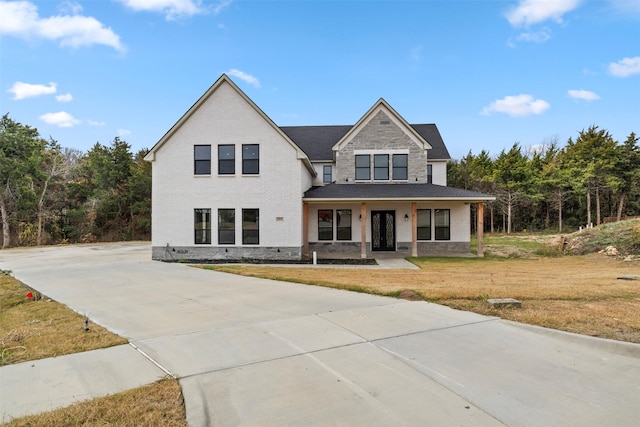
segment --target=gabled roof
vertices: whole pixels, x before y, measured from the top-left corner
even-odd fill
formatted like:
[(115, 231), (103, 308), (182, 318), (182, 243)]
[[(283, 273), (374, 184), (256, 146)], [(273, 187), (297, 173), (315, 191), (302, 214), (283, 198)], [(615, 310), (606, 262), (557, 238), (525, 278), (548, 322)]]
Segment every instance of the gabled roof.
[(346, 144), (347, 144), (352, 136), (360, 131), (379, 112), (382, 111), (394, 122), (401, 128), (405, 128), (410, 138), (424, 149), (432, 149), (431, 145), (420, 135), (381, 97), (361, 118), (332, 148), (333, 151), (338, 151)]
[(333, 183), (322, 187), (315, 187), (304, 193), (303, 201), (347, 201), (394, 200), (429, 201), (445, 200), (450, 201), (463, 201), (474, 202), (495, 200), (494, 196), (488, 194), (450, 187), (424, 183), (418, 184), (387, 184), (337, 184)]
[[(279, 128), (288, 135), (291, 140), (303, 150), (312, 161), (333, 161), (333, 155), (332, 148), (341, 139), (353, 128), (353, 125), (328, 125), (324, 126), (283, 126)], [(410, 126), (423, 138), (428, 141), (432, 148), (428, 153), (429, 160), (450, 160), (451, 157), (435, 124), (411, 124)]]
[(223, 74), (189, 109), (169, 130), (151, 149), (144, 159), (147, 161), (155, 161), (155, 154), (177, 131), (209, 98), (220, 86), (227, 84), (232, 88), (268, 123), (282, 136), (284, 140), (292, 146), (296, 151), (298, 159), (302, 161), (314, 177), (316, 173), (309, 159), (302, 149), (292, 141), (264, 112), (225, 74)]

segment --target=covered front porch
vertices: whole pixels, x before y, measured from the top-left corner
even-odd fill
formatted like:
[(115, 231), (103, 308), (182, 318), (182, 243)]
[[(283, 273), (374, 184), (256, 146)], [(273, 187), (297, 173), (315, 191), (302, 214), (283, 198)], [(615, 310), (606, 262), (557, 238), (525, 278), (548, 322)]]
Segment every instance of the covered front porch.
[(483, 201), (441, 200), (384, 200), (376, 199), (355, 201), (354, 200), (303, 200), (303, 258), (310, 258), (315, 253), (318, 258), (373, 258), (419, 256), (467, 256), (471, 253), (470, 242), (470, 205), (475, 203), (479, 212), (477, 225), (478, 235), (477, 256), (483, 257), (482, 217)]

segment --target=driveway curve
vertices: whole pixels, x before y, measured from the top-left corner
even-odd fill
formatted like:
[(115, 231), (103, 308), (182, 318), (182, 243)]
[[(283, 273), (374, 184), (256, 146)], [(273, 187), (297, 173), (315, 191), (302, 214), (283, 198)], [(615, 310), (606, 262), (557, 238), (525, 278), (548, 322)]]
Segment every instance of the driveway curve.
[[(145, 364), (143, 384), (167, 372), (180, 379), (190, 425), (359, 425), (376, 426), (399, 425), (538, 426), (561, 425), (600, 426), (637, 426), (640, 419), (640, 346), (525, 326), (423, 302), (413, 302), (325, 288), (244, 277), (151, 261), (148, 242), (63, 246), (0, 251), (0, 267), (32, 287), (130, 340), (131, 350), (117, 352), (116, 365), (123, 369), (110, 375), (132, 377), (128, 363)], [(42, 408), (42, 394), (15, 389), (15, 377), (28, 367), (0, 367), (0, 411), (5, 418), (20, 415), (7, 406), (7, 398), (21, 393), (22, 407)], [(127, 384), (94, 391), (90, 378), (82, 382), (86, 393), (71, 392), (68, 401), (43, 402), (51, 407), (70, 404), (79, 396), (113, 393)], [(47, 360), (50, 375), (56, 376), (56, 360), (69, 367), (68, 359)], [(83, 354), (85, 367), (98, 356)], [(64, 377), (55, 384), (59, 392), (65, 388)]]

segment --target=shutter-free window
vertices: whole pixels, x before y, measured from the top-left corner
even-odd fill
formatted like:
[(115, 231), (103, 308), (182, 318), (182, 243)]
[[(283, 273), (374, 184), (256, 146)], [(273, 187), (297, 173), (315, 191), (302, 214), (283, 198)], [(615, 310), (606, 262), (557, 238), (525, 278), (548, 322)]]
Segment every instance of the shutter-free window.
[(434, 213), (435, 229), (435, 240), (450, 240), (450, 209), (436, 209)]
[(194, 175), (211, 175), (211, 145), (194, 145)]
[(235, 174), (235, 145), (218, 145), (218, 174), (225, 175), (230, 175)]
[(374, 180), (389, 180), (389, 154), (380, 154), (378, 155), (374, 155)]
[(195, 244), (211, 244), (211, 209), (194, 209), (194, 223), (195, 239), (194, 237)]
[(392, 159), (393, 163), (393, 180), (408, 180), (408, 154), (394, 154)]
[(218, 244), (229, 244), (231, 245), (235, 244), (235, 209), (218, 209)]
[(259, 144), (243, 144), (242, 147), (242, 174), (259, 174)]
[(355, 180), (370, 180), (370, 155), (355, 155)]
[(431, 240), (431, 209), (417, 209), (417, 240)]

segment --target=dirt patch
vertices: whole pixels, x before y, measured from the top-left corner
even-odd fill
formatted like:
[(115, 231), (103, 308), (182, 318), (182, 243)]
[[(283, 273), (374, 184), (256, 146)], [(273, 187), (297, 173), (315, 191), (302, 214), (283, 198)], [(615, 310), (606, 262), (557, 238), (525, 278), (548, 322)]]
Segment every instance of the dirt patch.
[(415, 291), (414, 290), (404, 289), (406, 290), (402, 290), (398, 295), (398, 298), (407, 300), (412, 301), (423, 301), (424, 297)]

